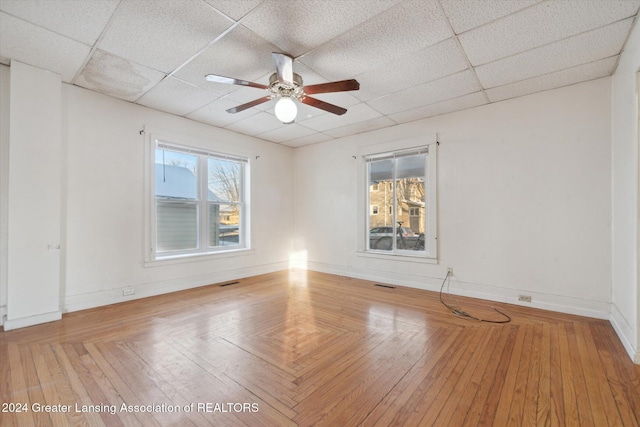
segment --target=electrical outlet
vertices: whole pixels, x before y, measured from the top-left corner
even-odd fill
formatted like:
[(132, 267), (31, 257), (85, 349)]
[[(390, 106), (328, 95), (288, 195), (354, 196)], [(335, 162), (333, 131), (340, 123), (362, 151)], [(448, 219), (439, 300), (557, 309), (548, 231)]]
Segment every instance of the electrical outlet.
[(124, 288), (122, 292), (123, 296), (128, 296), (133, 295), (135, 294), (135, 290), (132, 288)]
[(529, 295), (519, 295), (519, 296), (518, 300), (521, 301), (526, 302), (530, 302), (532, 301), (532, 297)]
[(450, 276), (454, 275), (453, 274), (453, 267), (448, 267), (447, 271)]

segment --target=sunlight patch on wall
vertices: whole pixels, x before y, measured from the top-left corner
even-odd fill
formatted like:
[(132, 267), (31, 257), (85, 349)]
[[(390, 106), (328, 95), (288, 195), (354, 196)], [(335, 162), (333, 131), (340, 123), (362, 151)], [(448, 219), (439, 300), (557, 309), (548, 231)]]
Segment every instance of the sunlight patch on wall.
[(290, 284), (305, 286), (307, 285), (308, 250), (301, 250), (289, 253), (289, 280)]

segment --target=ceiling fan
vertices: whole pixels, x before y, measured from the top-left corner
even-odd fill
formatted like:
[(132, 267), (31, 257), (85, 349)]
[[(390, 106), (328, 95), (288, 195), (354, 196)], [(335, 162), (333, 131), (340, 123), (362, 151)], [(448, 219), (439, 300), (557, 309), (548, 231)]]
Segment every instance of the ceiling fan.
[(359, 90), (359, 83), (354, 79), (304, 86), (301, 76), (293, 72), (293, 58), (287, 54), (272, 52), (277, 72), (270, 76), (269, 85), (265, 85), (238, 79), (210, 74), (206, 75), (206, 81), (252, 87), (267, 90), (269, 95), (241, 105), (225, 110), (230, 113), (237, 113), (266, 102), (278, 98), (275, 108), (275, 115), (284, 123), (293, 123), (297, 114), (297, 109), (294, 99), (305, 104), (339, 115), (346, 113), (347, 109), (314, 98), (308, 95), (334, 92)]

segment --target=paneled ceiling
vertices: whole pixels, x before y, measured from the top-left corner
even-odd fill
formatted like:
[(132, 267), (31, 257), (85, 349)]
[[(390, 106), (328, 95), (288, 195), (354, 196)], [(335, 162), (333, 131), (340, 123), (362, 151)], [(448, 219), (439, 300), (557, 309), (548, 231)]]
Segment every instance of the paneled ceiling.
[[(0, 62), (9, 65), (12, 59), (61, 74), (63, 81), (120, 99), (281, 144), (296, 147), (381, 128), (611, 75), (640, 8), (640, 0), (86, 0), (0, 0)], [(295, 57), (294, 71), (302, 76), (305, 85), (355, 78), (360, 82), (360, 91), (323, 94), (315, 97), (349, 109), (341, 117), (303, 104), (294, 124), (281, 124), (273, 113), (275, 100), (233, 115), (224, 110), (266, 95), (262, 89), (207, 82), (203, 77), (209, 73), (267, 84), (274, 68), (271, 52), (283, 52)]]

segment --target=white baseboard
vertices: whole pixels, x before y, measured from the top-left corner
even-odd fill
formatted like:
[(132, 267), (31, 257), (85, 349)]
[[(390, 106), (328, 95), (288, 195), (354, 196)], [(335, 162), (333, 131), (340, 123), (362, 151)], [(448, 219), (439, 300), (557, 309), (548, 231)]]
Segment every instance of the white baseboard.
[[(547, 310), (607, 320), (610, 318), (611, 304), (607, 302), (535, 292), (497, 287), (458, 281), (451, 279), (448, 290), (451, 294)], [(311, 270), (361, 279), (381, 282), (436, 292), (440, 290), (444, 278), (397, 274), (378, 271), (366, 272), (350, 267), (337, 266), (309, 261), (307, 267)], [(532, 303), (518, 301), (518, 295), (524, 293), (532, 297)]]
[[(128, 284), (121, 287), (75, 295), (61, 297), (61, 306), (64, 312), (72, 312), (138, 299), (214, 284), (283, 270), (288, 268), (288, 263), (282, 262), (264, 265), (254, 266), (247, 268), (230, 270), (222, 272), (214, 272), (202, 275), (155, 281), (146, 283)], [(133, 289), (134, 295), (123, 296), (123, 289)]]
[(610, 322), (626, 351), (635, 364), (640, 364), (640, 349), (636, 348), (630, 338), (633, 333), (633, 329), (623, 314), (619, 310), (616, 304), (612, 303), (611, 306)]
[(14, 319), (4, 319), (3, 327), (5, 331), (22, 328), (55, 321), (60, 320), (62, 316), (62, 311), (53, 311), (55, 312), (46, 313), (37, 315)]
[(0, 306), (0, 325), (1, 327), (4, 323), (4, 320), (7, 313), (7, 307), (5, 306)]

